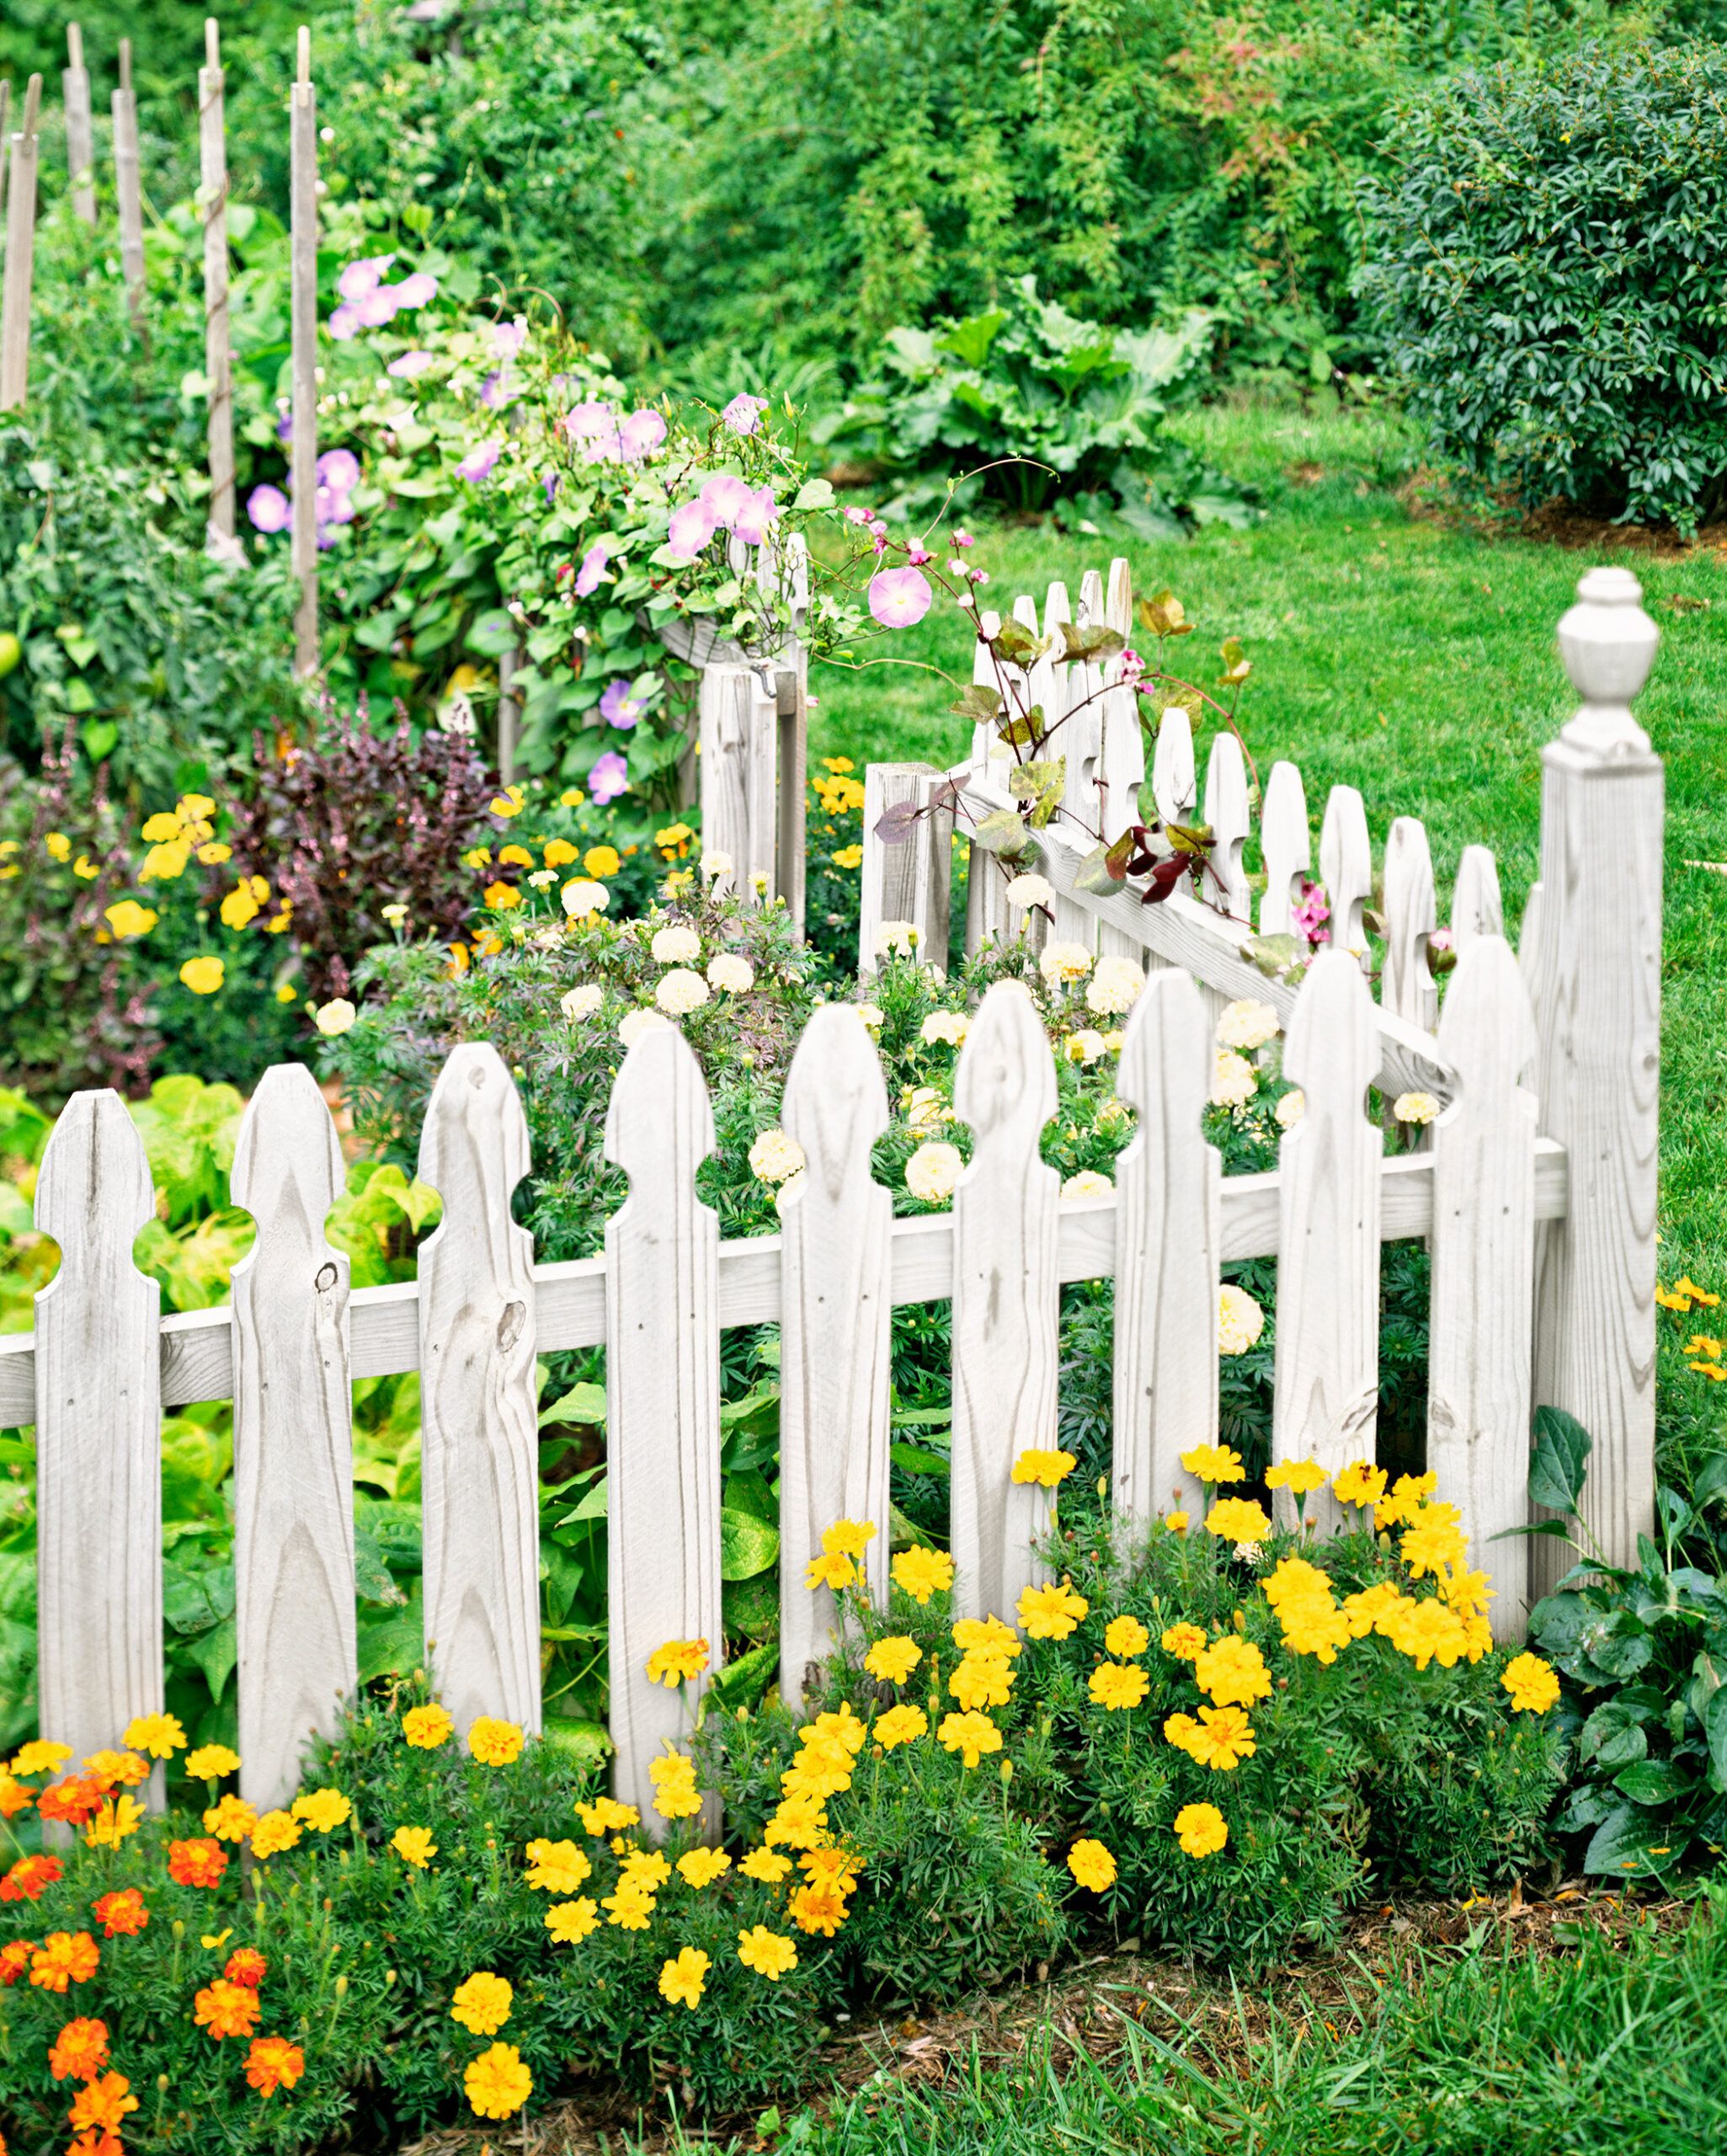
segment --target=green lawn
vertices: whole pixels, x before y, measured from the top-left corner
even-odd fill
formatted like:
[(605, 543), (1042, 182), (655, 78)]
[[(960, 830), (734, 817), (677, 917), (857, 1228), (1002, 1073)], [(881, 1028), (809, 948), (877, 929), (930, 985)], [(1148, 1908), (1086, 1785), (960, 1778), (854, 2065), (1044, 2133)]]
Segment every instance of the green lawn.
[[(1405, 448), (1395, 424), (1371, 413), (1318, 414), (1252, 406), (1211, 408), (1185, 419), (1181, 430), (1213, 462), (1260, 488), (1269, 514), (1249, 533), (1212, 528), (1185, 544), (1129, 546), (1137, 590), (1174, 588), (1198, 629), (1180, 648), (1201, 680), (1213, 676), (1221, 639), (1239, 636), (1254, 664), (1242, 721), (1262, 775), (1279, 755), (1300, 763), (1316, 838), (1328, 787), (1346, 781), (1361, 789), (1377, 851), (1396, 814), (1420, 815), (1431, 841), (1444, 907), (1463, 846), (1484, 841), (1496, 853), (1510, 920), (1516, 924), (1538, 862), (1540, 751), (1575, 706), (1554, 648), (1554, 629), (1584, 568), (1605, 558), (1634, 568), (1664, 640), (1638, 714), (1668, 764), (1661, 1275), (1727, 1286), (1727, 878), (1685, 862), (1727, 859), (1727, 582), (1712, 551), (1665, 561), (1632, 547), (1585, 554), (1522, 536), (1488, 536), (1410, 514), (1394, 491)], [(826, 666), (813, 679), (814, 752), (869, 760), (957, 760), (970, 738), (938, 673), (890, 664), (856, 671)], [(976, 558), (992, 573), (989, 596), (1001, 607), (1059, 577), (1074, 595), (1087, 566), (1106, 568), (1110, 546), (1038, 528), (981, 526)], [(1727, 1442), (1727, 1389), (1687, 1370), (1678, 1321), (1663, 1316), (1662, 1432), (1670, 1470)], [(944, 606), (893, 643), (894, 654), (969, 679), (968, 638), (957, 610)], [(1676, 595), (1705, 601), (1697, 611), (1672, 611)]]

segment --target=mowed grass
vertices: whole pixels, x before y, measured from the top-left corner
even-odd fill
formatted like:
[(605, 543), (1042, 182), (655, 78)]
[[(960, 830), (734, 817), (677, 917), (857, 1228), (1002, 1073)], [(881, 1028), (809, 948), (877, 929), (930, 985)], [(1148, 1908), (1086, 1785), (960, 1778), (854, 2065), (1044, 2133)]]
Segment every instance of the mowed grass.
[[(1249, 406), (1212, 408), (1185, 417), (1180, 428), (1213, 462), (1260, 489), (1268, 514), (1246, 533), (1212, 527), (1183, 544), (1112, 546), (1040, 527), (974, 522), (989, 600), (1006, 612), (1016, 595), (1062, 579), (1075, 598), (1082, 573), (1125, 550), (1138, 593), (1172, 587), (1197, 628), (1172, 648), (1202, 684), (1216, 679), (1222, 639), (1239, 637), (1253, 664), (1241, 721), (1262, 776), (1279, 756), (1300, 764), (1316, 841), (1328, 787), (1346, 782), (1362, 792), (1378, 855), (1394, 817), (1413, 814), (1427, 826), (1445, 913), (1462, 848), (1477, 841), (1495, 850), (1513, 936), (1538, 861), (1540, 750), (1576, 707), (1553, 637), (1582, 571), (1598, 560), (1633, 568), (1663, 641), (1637, 714), (1667, 764), (1660, 1273), (1727, 1289), (1727, 875), (1687, 862), (1727, 861), (1727, 566), (1711, 548), (1668, 558), (1620, 540), (1587, 552), (1412, 513), (1394, 491), (1407, 447), (1395, 420), (1378, 414)], [(970, 678), (969, 634), (958, 611), (944, 602), (890, 645), (898, 664), (822, 667), (812, 682), (813, 754), (951, 764), (966, 752), (970, 729), (945, 711), (955, 681)], [(1661, 1313), (1664, 1466), (1682, 1476), (1727, 1440), (1727, 1388), (1687, 1370), (1682, 1320)], [(1618, 869), (1610, 853), (1598, 868), (1610, 885)]]

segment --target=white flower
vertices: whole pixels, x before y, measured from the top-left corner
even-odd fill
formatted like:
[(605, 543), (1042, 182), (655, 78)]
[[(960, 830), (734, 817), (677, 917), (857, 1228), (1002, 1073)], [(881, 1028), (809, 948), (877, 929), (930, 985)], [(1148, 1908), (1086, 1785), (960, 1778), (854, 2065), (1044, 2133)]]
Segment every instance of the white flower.
[(589, 983), (578, 985), (566, 992), (560, 1001), (559, 1007), (566, 1019), (573, 1022), (589, 1017), (599, 1009), (603, 1000), (604, 990), (600, 985)]
[(354, 1024), (357, 1015), (355, 1006), (348, 998), (336, 997), (324, 1003), (314, 1011), (314, 1022), (320, 1033), (328, 1038), (334, 1038), (345, 1033)]
[(754, 965), (738, 953), (726, 952), (716, 955), (706, 968), (706, 980), (716, 989), (735, 992), (747, 991), (754, 985)]
[(761, 1132), (751, 1145), (748, 1156), (750, 1168), (758, 1179), (768, 1184), (783, 1184), (805, 1167), (805, 1155), (801, 1146), (782, 1129), (776, 1127)]
[(905, 1171), (906, 1187), (913, 1195), (927, 1203), (941, 1203), (951, 1197), (963, 1166), (962, 1158), (957, 1146), (946, 1142), (927, 1142), (919, 1145), (909, 1160)]
[(1046, 983), (1053, 986), (1058, 982), (1072, 982), (1082, 979), (1090, 971), (1093, 963), (1092, 954), (1076, 942), (1051, 942), (1046, 945), (1039, 958), (1039, 969)]
[(557, 872), (553, 869), (542, 868), (530, 873), (526, 880), (530, 886), (536, 889), (544, 889), (557, 880)]
[(1215, 1030), (1216, 1041), (1223, 1047), (1240, 1050), (1252, 1050), (1275, 1038), (1280, 1028), (1276, 1008), (1267, 1003), (1252, 999), (1240, 999), (1229, 1004), (1219, 1016)]
[(908, 1126), (914, 1132), (922, 1132), (940, 1127), (946, 1119), (946, 1109), (940, 1094), (932, 1087), (925, 1086), (906, 1090), (901, 1097)]
[(1106, 1195), (1113, 1192), (1114, 1186), (1111, 1178), (1097, 1171), (1087, 1170), (1077, 1172), (1065, 1180), (1061, 1188), (1063, 1198), (1089, 1198)]
[(1056, 894), (1053, 886), (1042, 875), (1032, 873), (1025, 873), (1014, 877), (1005, 886), (1005, 896), (1009, 904), (1019, 909), (1028, 910), (1034, 907), (1053, 905)]
[(670, 1022), (658, 1011), (651, 1008), (640, 1008), (632, 1011), (621, 1022), (618, 1028), (619, 1037), (626, 1049), (632, 1048), (646, 1033), (669, 1027)]
[(1105, 1037), (1095, 1029), (1078, 1030), (1065, 1040), (1063, 1052), (1069, 1061), (1089, 1066), (1101, 1058), (1106, 1052)]
[(563, 885), (561, 896), (564, 912), (573, 920), (584, 920), (605, 910), (610, 904), (610, 892), (605, 883), (593, 880), (576, 879)]
[(1265, 1321), (1263, 1310), (1253, 1297), (1239, 1288), (1227, 1283), (1219, 1286), (1218, 1345), (1219, 1354), (1232, 1356), (1244, 1353), (1261, 1338)]
[(880, 958), (896, 953), (912, 956), (920, 932), (913, 923), (897, 920), (882, 922), (877, 929), (873, 946), (873, 956)]
[(1394, 1115), (1400, 1123), (1420, 1126), (1431, 1123), (1440, 1112), (1440, 1104), (1435, 1097), (1425, 1091), (1413, 1091), (1399, 1095), (1394, 1105)]
[(1099, 1015), (1116, 1015), (1129, 1011), (1143, 990), (1143, 975), (1138, 963), (1123, 955), (1106, 955), (1098, 959), (1092, 979), (1087, 987), (1085, 999), (1088, 1009)]
[(1277, 1123), (1287, 1131), (1301, 1120), (1305, 1110), (1304, 1093), (1301, 1088), (1290, 1088), (1279, 1097), (1273, 1112)]
[(751, 870), (750, 882), (753, 890), (758, 897), (765, 895), (768, 889), (770, 879), (768, 871), (760, 867)]
[[(1118, 1123), (1125, 1123), (1130, 1118), (1131, 1112), (1126, 1103), (1116, 1097), (1101, 1103), (1096, 1110), (1095, 1120), (1099, 1128), (1106, 1128)], [(1112, 1043), (1117, 1042), (1121, 1036), (1109, 1036), (1108, 1040)]]
[(1239, 1106), (1253, 1097), (1257, 1089), (1257, 1078), (1253, 1067), (1240, 1054), (1225, 1048), (1217, 1054), (1209, 1098), (1213, 1104), (1230, 1107)]
[(699, 974), (685, 968), (673, 968), (662, 977), (655, 990), (655, 1001), (664, 1011), (674, 1016), (682, 1016), (705, 1005), (710, 999), (710, 987)]
[(855, 1006), (866, 1027), (873, 1033), (878, 1033), (883, 1022), (884, 1015), (880, 1007), (871, 1002), (862, 1002)]
[(968, 1017), (963, 1011), (937, 1011), (930, 1013), (924, 1019), (920, 1030), (920, 1038), (925, 1045), (944, 1043), (957, 1047), (962, 1045), (968, 1032)]
[(381, 918), (393, 924), (398, 924), (406, 920), (409, 910), (405, 903), (397, 902), (381, 908)]
[(734, 865), (731, 856), (721, 849), (712, 849), (703, 851), (699, 864), (704, 878), (713, 879), (732, 873)]
[(699, 958), (701, 947), (700, 937), (696, 931), (685, 926), (674, 925), (662, 929), (654, 935), (650, 946), (652, 955), (656, 962), (668, 966), (686, 964)]

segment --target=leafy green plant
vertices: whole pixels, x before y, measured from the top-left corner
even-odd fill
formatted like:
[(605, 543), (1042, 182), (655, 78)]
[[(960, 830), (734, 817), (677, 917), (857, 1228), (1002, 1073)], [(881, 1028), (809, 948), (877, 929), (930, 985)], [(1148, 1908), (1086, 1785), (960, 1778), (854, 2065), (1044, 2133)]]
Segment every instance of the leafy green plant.
[(1704, 45), (1661, 51), (1591, 46), (1575, 55), (1469, 72), (1414, 101), (1399, 117), (1389, 146), (1397, 176), (1367, 185), (1373, 233), (1360, 287), (1392, 371), (1404, 380), (1436, 456), (1487, 491), (1507, 490), (1527, 510), (1555, 498), (1622, 520), (1671, 521), (1687, 536), (1727, 498), (1727, 438), (1711, 234), (1727, 204), (1727, 154), (1718, 119), (1727, 64), (1719, 48)]

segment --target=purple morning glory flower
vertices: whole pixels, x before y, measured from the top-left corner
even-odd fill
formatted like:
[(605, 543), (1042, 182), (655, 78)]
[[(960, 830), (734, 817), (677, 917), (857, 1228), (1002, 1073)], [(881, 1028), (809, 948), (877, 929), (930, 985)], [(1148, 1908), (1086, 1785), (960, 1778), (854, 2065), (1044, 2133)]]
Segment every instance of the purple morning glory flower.
[(665, 419), (658, 412), (644, 408), (636, 411), (624, 420), (619, 430), (619, 446), (622, 456), (629, 461), (647, 456), (664, 440), (667, 430)]
[(395, 288), (398, 310), (421, 307), (435, 299), (440, 289), (437, 279), (427, 271), (414, 271), (401, 280)]
[(248, 517), (255, 530), (266, 534), (278, 533), (287, 528), (291, 518), (291, 508), (287, 495), (277, 486), (266, 483), (254, 488), (248, 498), (247, 507)]
[(562, 424), (568, 437), (573, 441), (589, 441), (616, 429), (616, 416), (613, 408), (606, 403), (590, 399), (573, 408), (563, 418)]
[(361, 474), (359, 460), (347, 449), (338, 448), (326, 451), (317, 459), (316, 475), (318, 484), (340, 494), (346, 494), (359, 483)]
[(338, 490), (328, 485), (320, 485), (315, 492), (315, 513), (320, 526), (341, 525), (354, 521), (355, 513), (350, 497), (346, 492)]
[(472, 483), (480, 483), (488, 478), (501, 453), (504, 445), (502, 440), (495, 438), (474, 446), (456, 467), (456, 476)]
[(747, 504), (733, 516), (732, 528), (738, 537), (750, 544), (760, 544), (767, 537), (770, 528), (778, 520), (780, 510), (775, 500), (771, 486), (765, 484), (749, 495)]
[(601, 583), (605, 568), (610, 557), (610, 548), (605, 542), (599, 541), (590, 547), (584, 554), (574, 582), (574, 593), (577, 597), (584, 598), (591, 595)]
[(898, 627), (914, 625), (927, 613), (933, 597), (930, 584), (919, 568), (907, 567), (879, 571), (871, 580), (866, 593), (872, 617), (884, 627)]
[(344, 302), (332, 312), (327, 324), (329, 335), (338, 342), (353, 339), (363, 325), (360, 310), (358, 305)]
[(436, 363), (435, 355), (428, 350), (415, 350), (403, 354), (389, 365), (386, 371), (389, 376), (400, 379), (413, 380)]
[(380, 286), (366, 294), (357, 304), (360, 323), (366, 328), (378, 328), (387, 324), (397, 311), (398, 306), (397, 286)]
[(561, 482), (561, 475), (556, 472), (549, 472), (543, 477), (542, 483), (548, 506), (552, 503)]
[(716, 528), (716, 519), (711, 508), (699, 499), (683, 504), (674, 511), (669, 520), (668, 544), (673, 552), (691, 561), (710, 543)]
[(596, 760), (589, 774), (588, 786), (590, 797), (596, 804), (603, 806), (628, 790), (626, 758), (618, 750), (607, 750)]
[(345, 266), (337, 279), (337, 289), (341, 300), (357, 304), (376, 289), (395, 259), (394, 253), (359, 259)]
[(759, 430), (762, 415), (767, 408), (766, 400), (748, 393), (740, 393), (731, 400), (720, 414), (722, 424), (738, 436), (749, 436)]
[(525, 318), (519, 315), (509, 323), (498, 323), (493, 325), (492, 334), (494, 355), (505, 360), (518, 355), (527, 341), (529, 332)]
[(280, 412), (275, 430), (278, 441), (285, 445), (292, 442), (292, 423), (291, 410), (285, 405)]
[(501, 371), (495, 371), (485, 376), (478, 393), (479, 402), (488, 409), (499, 409), (514, 399), (514, 392), (506, 387), (504, 375)]
[(709, 510), (716, 522), (731, 530), (738, 515), (748, 513), (754, 497), (747, 482), (733, 473), (717, 473), (710, 478), (702, 487), (699, 500)]
[(621, 678), (610, 683), (600, 701), (600, 712), (608, 723), (621, 730), (627, 730), (635, 727), (646, 708), (646, 705), (632, 698), (630, 683)]

